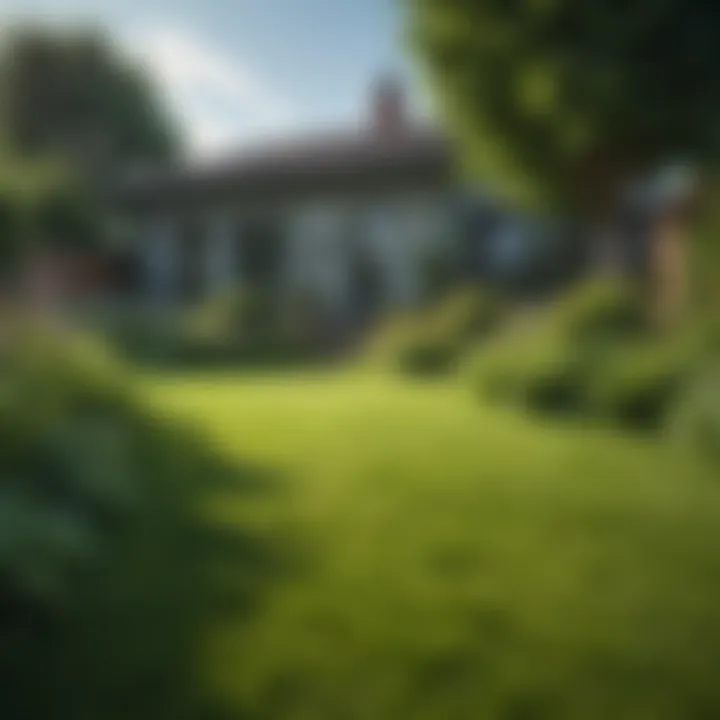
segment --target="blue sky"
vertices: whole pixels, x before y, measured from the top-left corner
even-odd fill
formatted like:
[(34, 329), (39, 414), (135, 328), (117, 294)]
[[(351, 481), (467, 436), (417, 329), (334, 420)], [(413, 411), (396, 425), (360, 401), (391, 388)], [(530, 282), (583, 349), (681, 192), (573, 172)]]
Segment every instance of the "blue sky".
[(390, 71), (404, 77), (417, 100), (420, 96), (402, 38), (402, 24), (396, 0), (153, 0), (0, 0), (0, 18), (30, 16), (55, 21), (91, 19), (109, 27), (128, 52), (140, 58), (158, 80), (174, 109), (186, 125), (193, 146), (198, 153), (211, 153), (261, 137), (282, 134), (303, 128), (355, 122), (367, 110), (369, 85), (380, 73)]

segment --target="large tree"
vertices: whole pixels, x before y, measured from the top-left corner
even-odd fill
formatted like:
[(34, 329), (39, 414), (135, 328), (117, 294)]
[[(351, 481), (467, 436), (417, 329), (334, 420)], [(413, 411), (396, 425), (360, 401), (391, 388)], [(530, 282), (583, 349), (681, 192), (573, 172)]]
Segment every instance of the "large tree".
[(144, 69), (124, 56), (103, 33), (87, 28), (64, 30), (28, 26), (13, 28), (5, 33), (0, 54), (0, 125), (14, 151), (25, 155), (62, 157), (82, 173), (93, 177), (111, 175), (126, 164), (139, 161), (162, 162), (172, 158), (178, 152), (178, 136), (175, 127)]
[[(411, 14), (414, 39), (431, 73), (450, 126), (459, 140), (466, 169), (516, 198), (550, 207), (559, 205), (585, 214), (600, 223), (627, 186), (678, 157), (699, 167), (712, 166), (720, 154), (720, 4), (715, 0), (406, 0)], [(649, 273), (652, 306), (661, 320), (678, 314), (683, 302), (685, 251), (680, 230), (683, 214), (674, 208), (657, 222)]]
[(620, 185), (669, 159), (681, 157), (701, 162), (715, 158), (720, 150), (720, 4), (715, 0), (408, 0), (415, 41), (427, 63), (451, 125), (462, 142), (468, 166), (518, 198), (560, 201), (572, 206), (602, 206)]

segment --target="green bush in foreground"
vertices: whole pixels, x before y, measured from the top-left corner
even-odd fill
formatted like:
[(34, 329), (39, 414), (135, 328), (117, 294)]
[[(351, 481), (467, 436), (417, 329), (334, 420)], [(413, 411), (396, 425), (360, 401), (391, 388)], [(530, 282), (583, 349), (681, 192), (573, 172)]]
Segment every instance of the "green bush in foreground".
[(5, 352), (0, 363), (0, 435), (3, 449), (0, 488), (0, 511), (3, 515), (0, 555), (0, 573), (3, 577), (4, 601), (49, 608), (66, 597), (73, 574), (94, 556), (102, 525), (123, 516), (133, 508), (137, 489), (122, 446), (126, 439), (120, 432), (120, 418), (129, 411), (120, 385), (109, 369), (98, 372), (96, 364), (86, 362), (76, 364), (69, 353), (44, 337), (23, 340), (21, 346)]
[(197, 437), (169, 421), (156, 418), (141, 403), (127, 374), (97, 348), (82, 341), (40, 333), (18, 338), (0, 357), (0, 667), (3, 680), (0, 715), (14, 720), (133, 718), (207, 718), (209, 713), (194, 673), (200, 633), (224, 603), (228, 611), (248, 588), (241, 584), (231, 593), (219, 584), (218, 562), (246, 564), (255, 542), (209, 529), (201, 514), (210, 489), (234, 492), (242, 487), (237, 471), (228, 469)]

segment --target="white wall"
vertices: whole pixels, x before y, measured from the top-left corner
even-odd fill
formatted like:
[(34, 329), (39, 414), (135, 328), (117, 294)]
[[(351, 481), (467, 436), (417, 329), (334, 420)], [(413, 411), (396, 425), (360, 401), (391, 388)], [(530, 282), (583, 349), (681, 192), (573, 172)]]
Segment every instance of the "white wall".
[(287, 281), (290, 287), (315, 292), (332, 308), (342, 312), (349, 302), (351, 262), (354, 243), (358, 243), (378, 265), (385, 289), (385, 301), (388, 307), (411, 304), (422, 296), (423, 259), (448, 240), (450, 216), (444, 203), (436, 196), (428, 195), (422, 196), (402, 195), (391, 199), (384, 197), (355, 203), (330, 199), (297, 206), (289, 216), (288, 230), (290, 241)]
[(350, 223), (349, 209), (344, 204), (328, 201), (313, 203), (296, 208), (289, 216), (289, 247), (288, 284), (293, 289), (315, 293), (332, 309), (342, 312), (346, 305), (348, 297), (348, 242)]
[(422, 197), (402, 197), (382, 203), (369, 209), (369, 218), (367, 243), (381, 264), (387, 283), (389, 305), (408, 305), (420, 300), (424, 292), (423, 283), (424, 262), (430, 253), (440, 248), (449, 238), (449, 213), (440, 199), (430, 196)]
[(206, 247), (205, 256), (205, 291), (211, 295), (233, 287), (241, 281), (238, 276), (239, 256), (238, 242), (239, 226), (237, 220), (232, 213), (226, 210), (219, 210), (211, 213), (206, 217), (204, 230)]
[(157, 215), (146, 220), (142, 233), (141, 259), (144, 267), (144, 284), (148, 296), (155, 301), (165, 302), (173, 300), (177, 293), (179, 278), (179, 250), (178, 225), (170, 215)]
[[(438, 249), (449, 239), (450, 215), (444, 202), (436, 195), (406, 195), (385, 196), (359, 201), (339, 200), (330, 198), (267, 211), (283, 226), (288, 237), (285, 282), (289, 289), (314, 292), (333, 310), (342, 313), (347, 309), (350, 298), (351, 264), (354, 243), (360, 244), (378, 264), (383, 279), (385, 304), (389, 307), (413, 303), (422, 296), (423, 261), (429, 253)], [(248, 210), (226, 207), (207, 210), (203, 226), (206, 291), (210, 294), (243, 281), (238, 241)], [(143, 250), (148, 287), (153, 297), (171, 299), (177, 291), (179, 264), (179, 225), (168, 215), (155, 217), (147, 224)]]

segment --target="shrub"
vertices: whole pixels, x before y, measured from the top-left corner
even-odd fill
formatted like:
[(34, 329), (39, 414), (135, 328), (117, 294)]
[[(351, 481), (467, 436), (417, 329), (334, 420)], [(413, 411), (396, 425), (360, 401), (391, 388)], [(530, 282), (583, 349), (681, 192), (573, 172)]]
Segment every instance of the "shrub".
[(448, 372), (458, 361), (468, 347), (491, 331), (498, 321), (502, 307), (497, 299), (475, 287), (463, 287), (449, 294), (440, 303), (412, 312), (398, 313), (384, 323), (380, 330), (372, 339), (368, 354), (375, 359), (409, 374), (436, 375)]
[(697, 354), (710, 362), (717, 362), (720, 358), (720, 313), (714, 310), (709, 313), (700, 316), (691, 328), (692, 342), (694, 342)]
[(370, 334), (366, 342), (362, 358), (367, 364), (382, 367), (393, 367), (397, 365), (402, 354), (405, 350), (418, 335), (420, 327), (420, 317), (417, 312), (408, 310), (401, 310), (386, 316), (380, 324)]
[(683, 394), (670, 421), (670, 429), (675, 438), (694, 450), (699, 451), (714, 462), (720, 462), (720, 373), (716, 370), (701, 374), (689, 386)]
[(578, 347), (570, 342), (551, 325), (542, 322), (533, 326), (511, 331), (487, 346), (482, 346), (472, 354), (465, 364), (465, 370), (475, 391), (491, 399), (519, 405), (527, 408), (553, 412), (577, 410), (581, 406), (584, 362)]
[(286, 364), (309, 360), (317, 351), (318, 308), (305, 297), (279, 299), (270, 291), (252, 288), (231, 291), (206, 301), (189, 313), (182, 324), (172, 357), (176, 360), (190, 365), (245, 364)]
[(187, 314), (184, 323), (184, 329), (187, 336), (231, 345), (256, 342), (278, 330), (279, 318), (277, 303), (271, 293), (251, 288), (230, 290), (205, 300)]
[(397, 359), (400, 370), (406, 374), (427, 376), (436, 375), (441, 375), (449, 371), (460, 352), (460, 348), (451, 338), (425, 333), (421, 327), (401, 350)]
[(621, 344), (597, 355), (588, 369), (586, 380), (588, 407), (589, 412), (599, 417), (606, 418), (623, 425), (652, 429), (660, 427), (676, 401), (691, 371), (692, 357), (679, 339), (669, 341), (649, 340)]
[(308, 302), (286, 300), (293, 310), (292, 315), (281, 311), (281, 303), (269, 292), (235, 289), (202, 301), (199, 305), (185, 312), (167, 312), (160, 314), (137, 312), (112, 317), (100, 322), (102, 329), (120, 351), (134, 361), (164, 366), (197, 368), (202, 367), (291, 364), (308, 361), (314, 358), (318, 349), (317, 315)]
[(558, 330), (577, 343), (591, 342), (604, 342), (608, 340), (632, 337), (644, 331), (645, 327), (642, 305), (627, 284), (620, 281), (596, 280), (579, 285), (563, 298), (553, 310), (553, 322), (557, 324)]
[(0, 368), (0, 436), (3, 448), (0, 511), (5, 515), (0, 546), (0, 575), (4, 580), (3, 604), (7, 605), (11, 599), (21, 604), (47, 607), (67, 594), (69, 581), (78, 566), (91, 558), (96, 549), (102, 524), (128, 510), (132, 504), (134, 479), (122, 455), (121, 418), (129, 413), (130, 393), (124, 389), (120, 371), (96, 348), (85, 343), (59, 343), (43, 335), (24, 336), (12, 350), (5, 350)]
[(208, 505), (207, 493), (225, 484), (236, 492), (240, 487), (237, 471), (225, 467), (197, 436), (164, 419), (155, 418), (141, 403), (126, 372), (94, 344), (43, 333), (22, 333), (0, 357), (0, 663), (4, 680), (0, 703), (2, 717), (42, 718), (117, 717), (117, 703), (135, 718), (210, 717), (210, 708), (195, 708), (199, 698), (194, 669), (199, 636), (214, 613), (234, 599), (228, 588), (219, 586), (217, 550), (222, 550), (222, 561), (228, 563), (235, 552), (248, 554), (250, 537), (237, 541), (221, 536), (202, 519), (200, 510)]
[(458, 268), (452, 253), (446, 249), (429, 251), (421, 264), (421, 275), (422, 285), (429, 297), (435, 299), (447, 293), (452, 291), (453, 285), (457, 283), (458, 277)]
[(661, 425), (688, 379), (698, 358), (703, 354), (708, 343), (707, 333), (682, 333), (670, 338), (654, 337), (645, 330), (640, 304), (622, 285), (597, 281), (579, 288), (535, 320), (532, 325), (509, 332), (491, 347), (479, 349), (467, 363), (467, 372), (475, 390), (492, 397), (542, 411), (571, 411), (635, 427), (655, 428)]
[(477, 287), (470, 286), (455, 290), (449, 294), (437, 305), (429, 310), (428, 317), (428, 323), (433, 331), (462, 346), (482, 336), (493, 328), (499, 317), (501, 310), (499, 299)]

